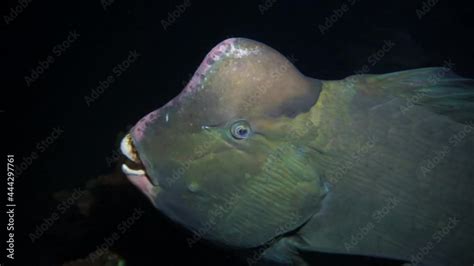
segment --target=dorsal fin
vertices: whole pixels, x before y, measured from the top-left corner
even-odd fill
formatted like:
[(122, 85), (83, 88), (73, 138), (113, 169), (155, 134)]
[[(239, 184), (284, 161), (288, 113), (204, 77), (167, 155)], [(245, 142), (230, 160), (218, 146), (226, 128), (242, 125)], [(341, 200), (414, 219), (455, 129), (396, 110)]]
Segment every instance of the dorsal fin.
[(466, 123), (474, 120), (474, 80), (460, 77), (447, 67), (432, 67), (398, 72), (380, 75), (372, 75), (368, 76), (366, 82), (371, 91), (380, 90), (381, 94), (388, 92), (394, 96), (402, 97), (406, 99), (406, 105), (402, 105), (400, 111), (403, 113), (409, 111), (410, 107), (414, 105), (420, 105), (428, 108), (432, 111), (447, 116), (453, 120), (462, 123)]

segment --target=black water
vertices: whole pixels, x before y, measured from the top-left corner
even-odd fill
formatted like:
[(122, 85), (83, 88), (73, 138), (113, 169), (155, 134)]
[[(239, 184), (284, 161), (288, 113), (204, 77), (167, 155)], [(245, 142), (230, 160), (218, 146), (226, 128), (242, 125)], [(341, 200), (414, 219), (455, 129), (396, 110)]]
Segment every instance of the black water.
[[(266, 43), (286, 55), (297, 59), (295, 65), (306, 75), (321, 79), (339, 79), (352, 74), (370, 64), (370, 73), (381, 73), (428, 66), (442, 66), (447, 61), (454, 63), (454, 70), (461, 75), (474, 78), (473, 57), (473, 3), (446, 1), (362, 1), (301, 1), (297, 4), (279, 0), (217, 2), (211, 5), (195, 1), (162, 1), (139, 3), (121, 0), (67, 1), (6, 1), (1, 27), (2, 99), (1, 110), (2, 128), (8, 135), (3, 141), (2, 152), (15, 155), (17, 167), (23, 166), (15, 181), (16, 214), (15, 219), (15, 262), (19, 265), (58, 265), (87, 256), (116, 231), (119, 223), (130, 216), (137, 207), (145, 213), (110, 245), (110, 251), (123, 256), (130, 265), (247, 265), (231, 251), (212, 246), (202, 240), (190, 249), (186, 240), (191, 235), (170, 222), (151, 207), (142, 195), (127, 183), (115, 185), (90, 185), (90, 180), (116, 171), (115, 153), (119, 139), (140, 117), (164, 104), (180, 92), (209, 50), (220, 41), (230, 37), (245, 37)], [(375, 259), (321, 256), (321, 265), (383, 265), (388, 262)], [(88, 194), (66, 206), (59, 206), (57, 191), (84, 189), (89, 180)], [(380, 50), (386, 41), (394, 42), (394, 46), (379, 60), (372, 54)], [(90, 207), (90, 212), (84, 215), (75, 204), (80, 201)], [(32, 243), (32, 235), (41, 225), (47, 230)], [(7, 251), (2, 247), (0, 262), (13, 265), (4, 255)], [(6, 181), (2, 180), (2, 207), (6, 194)], [(7, 241), (6, 233), (2, 230), (1, 245)], [(0, 226), (4, 230), (7, 219), (5, 213)], [(58, 214), (58, 219), (49, 224), (54, 214)], [(321, 28), (332, 15), (333, 21)], [(122, 65), (129, 58), (129, 65)]]

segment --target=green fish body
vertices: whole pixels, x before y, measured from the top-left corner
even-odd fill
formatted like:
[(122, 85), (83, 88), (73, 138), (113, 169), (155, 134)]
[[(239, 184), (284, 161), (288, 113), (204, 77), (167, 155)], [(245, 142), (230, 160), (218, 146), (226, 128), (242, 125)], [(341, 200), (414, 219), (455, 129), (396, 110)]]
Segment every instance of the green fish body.
[(122, 141), (122, 152), (142, 169), (134, 170), (124, 164), (123, 169), (130, 181), (138, 187), (161, 212), (193, 232), (193, 237), (187, 240), (190, 245), (203, 238), (225, 246), (245, 250), (260, 248), (261, 252), (249, 256), (249, 262), (289, 265), (316, 265), (320, 253), (378, 256), (418, 265), (471, 265), (474, 261), (474, 196), (474, 166), (472, 162), (474, 118), (473, 81), (459, 77), (448, 68), (426, 68), (381, 75), (355, 75), (339, 81), (323, 81), (306, 77), (299, 72), (288, 59), (264, 44), (243, 38), (232, 38), (224, 41), (211, 50), (183, 92), (166, 105), (142, 118)]

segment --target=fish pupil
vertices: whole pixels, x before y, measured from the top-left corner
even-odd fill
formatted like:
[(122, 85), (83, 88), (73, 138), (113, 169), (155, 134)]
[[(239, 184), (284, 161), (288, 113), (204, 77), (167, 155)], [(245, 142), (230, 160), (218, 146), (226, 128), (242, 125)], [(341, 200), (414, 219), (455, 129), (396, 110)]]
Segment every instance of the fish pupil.
[(244, 139), (248, 138), (251, 132), (251, 129), (249, 125), (244, 121), (236, 121), (231, 127), (230, 131), (233, 137), (237, 139)]
[(238, 132), (240, 136), (246, 136), (248, 132), (249, 131), (245, 128), (242, 128), (242, 127), (238, 129)]

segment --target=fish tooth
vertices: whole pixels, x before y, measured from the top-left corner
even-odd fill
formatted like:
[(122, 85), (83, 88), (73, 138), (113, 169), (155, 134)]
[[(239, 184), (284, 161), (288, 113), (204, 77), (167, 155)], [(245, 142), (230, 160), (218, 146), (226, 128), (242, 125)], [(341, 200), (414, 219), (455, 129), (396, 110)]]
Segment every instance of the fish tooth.
[(135, 152), (133, 152), (133, 149), (131, 141), (132, 141), (130, 134), (127, 134), (122, 140), (120, 146), (121, 151), (123, 155), (124, 155), (129, 159), (134, 162), (138, 163), (139, 161)]
[(126, 164), (122, 164), (122, 169), (123, 173), (127, 174), (128, 175), (140, 176), (145, 175), (145, 171), (141, 170), (142, 169), (138, 170), (130, 169)]

